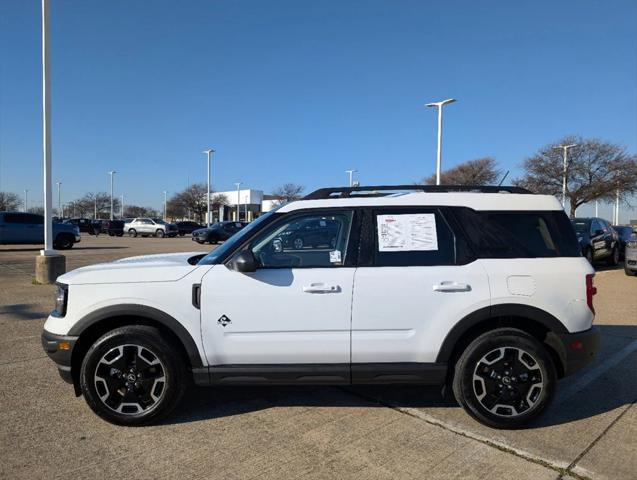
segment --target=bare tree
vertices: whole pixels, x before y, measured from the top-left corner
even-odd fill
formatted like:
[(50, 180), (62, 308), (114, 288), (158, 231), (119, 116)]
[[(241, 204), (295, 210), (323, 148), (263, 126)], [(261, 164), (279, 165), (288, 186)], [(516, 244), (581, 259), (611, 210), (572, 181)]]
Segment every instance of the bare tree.
[[(206, 199), (207, 187), (203, 182), (198, 184), (193, 184), (184, 190), (173, 195), (167, 205), (169, 217), (177, 218), (182, 218), (190, 215), (200, 222), (204, 221), (207, 210), (207, 203)], [(221, 205), (227, 205), (228, 201), (225, 195), (211, 192), (211, 211), (217, 211)]]
[(305, 187), (297, 184), (291, 183), (286, 183), (281, 186), (277, 187), (272, 193), (273, 196), (278, 197), (272, 202), (276, 205), (287, 203), (301, 198)]
[(44, 207), (40, 206), (36, 206), (34, 207), (30, 207), (28, 210), (29, 213), (31, 213), (39, 215), (44, 215)]
[(21, 201), (17, 195), (13, 193), (9, 192), (0, 192), (0, 211), (13, 211), (18, 210)]
[[(491, 157), (486, 157), (467, 161), (456, 166), (441, 173), (441, 184), (446, 185), (493, 185), (501, 175), (501, 170), (497, 168), (497, 163), (495, 159)], [(422, 184), (436, 185), (436, 174), (422, 179)]]
[(525, 160), (523, 166), (526, 175), (514, 182), (535, 192), (560, 196), (562, 192), (563, 164), (563, 154), (561, 149), (555, 148), (559, 145), (574, 144), (578, 146), (569, 150), (566, 174), (566, 195), (570, 203), (570, 215), (574, 218), (576, 209), (583, 204), (596, 200), (608, 201), (614, 200), (617, 190), (620, 194), (620, 199), (627, 203), (632, 195), (637, 192), (637, 156), (628, 154), (624, 147), (597, 139), (585, 139), (580, 137), (570, 136), (543, 147), (533, 156)]
[(134, 205), (125, 205), (124, 214), (124, 218), (149, 217), (154, 218), (160, 216), (157, 210), (149, 207), (145, 207)]

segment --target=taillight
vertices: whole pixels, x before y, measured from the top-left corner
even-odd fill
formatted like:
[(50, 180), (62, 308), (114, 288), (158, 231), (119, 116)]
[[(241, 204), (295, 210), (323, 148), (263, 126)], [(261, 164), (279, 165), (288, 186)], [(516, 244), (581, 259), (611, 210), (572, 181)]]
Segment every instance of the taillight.
[(595, 314), (595, 310), (593, 304), (593, 297), (597, 292), (597, 290), (593, 283), (594, 274), (586, 274), (586, 292), (587, 304), (590, 310)]

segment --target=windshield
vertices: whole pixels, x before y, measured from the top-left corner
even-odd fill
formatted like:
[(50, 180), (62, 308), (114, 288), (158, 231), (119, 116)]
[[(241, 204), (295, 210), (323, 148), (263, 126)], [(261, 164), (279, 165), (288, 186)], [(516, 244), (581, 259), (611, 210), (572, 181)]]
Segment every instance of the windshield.
[(244, 239), (248, 237), (263, 224), (265, 224), (275, 213), (279, 209), (275, 209), (261, 216), (233, 235), (220, 246), (212, 251), (198, 262), (199, 265), (208, 265), (218, 263), (219, 259), (224, 258), (226, 254), (242, 243)]
[(587, 222), (572, 222), (572, 224), (574, 228), (577, 233), (586, 233), (588, 230), (588, 226)]

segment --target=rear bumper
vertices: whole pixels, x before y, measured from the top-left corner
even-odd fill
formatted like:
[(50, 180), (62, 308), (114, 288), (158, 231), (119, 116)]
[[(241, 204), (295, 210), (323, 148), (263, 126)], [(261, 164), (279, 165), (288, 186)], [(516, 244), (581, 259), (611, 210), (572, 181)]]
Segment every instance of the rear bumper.
[[(78, 339), (76, 336), (68, 336), (53, 334), (44, 329), (41, 336), (42, 345), (44, 350), (47, 354), (57, 365), (60, 376), (68, 383), (73, 383), (71, 368), (72, 353)], [(59, 348), (62, 346), (69, 348)]]
[(600, 335), (597, 327), (592, 327), (591, 329), (580, 332), (563, 334), (550, 333), (547, 339), (547, 343), (553, 347), (557, 352), (562, 362), (564, 376), (570, 375), (578, 371), (591, 363), (599, 350), (600, 344)]

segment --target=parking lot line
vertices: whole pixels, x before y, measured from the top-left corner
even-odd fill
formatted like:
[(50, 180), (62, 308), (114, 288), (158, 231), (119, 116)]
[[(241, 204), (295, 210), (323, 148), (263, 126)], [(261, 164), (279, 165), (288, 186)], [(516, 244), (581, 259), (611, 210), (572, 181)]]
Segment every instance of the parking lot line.
[(622, 349), (583, 375), (577, 380), (559, 393), (560, 398), (557, 404), (561, 404), (580, 391), (599, 377), (623, 360), (623, 359), (637, 350), (637, 340), (634, 340)]

